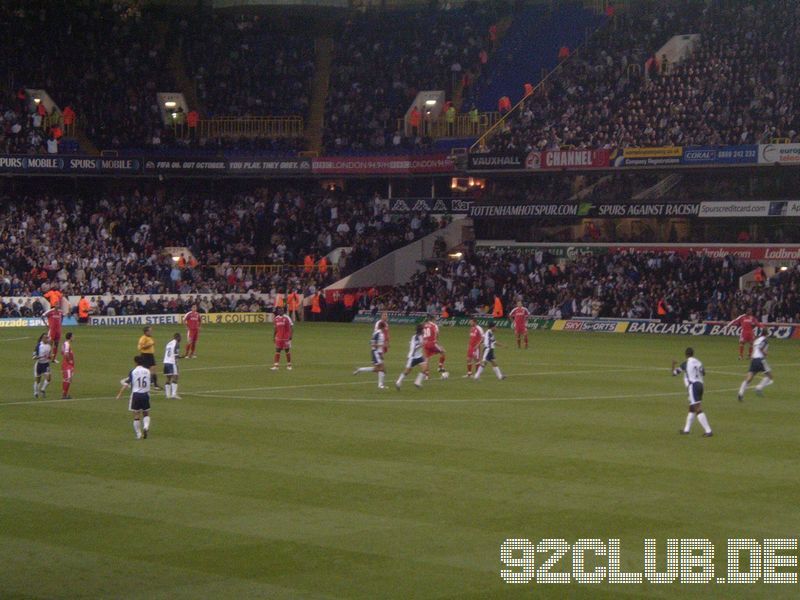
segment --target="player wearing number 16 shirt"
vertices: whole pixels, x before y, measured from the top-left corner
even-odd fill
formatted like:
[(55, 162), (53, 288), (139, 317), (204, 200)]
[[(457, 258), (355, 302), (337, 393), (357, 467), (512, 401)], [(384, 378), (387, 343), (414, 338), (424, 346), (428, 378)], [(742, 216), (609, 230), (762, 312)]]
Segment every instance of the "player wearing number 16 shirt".
[(279, 307), (275, 308), (273, 324), (274, 326), (274, 336), (275, 348), (274, 363), (271, 370), (278, 370), (279, 366), (281, 352), (285, 352), (287, 364), (287, 370), (292, 370), (291, 353), (291, 343), (293, 331), (293, 323), (290, 317), (283, 314), (283, 309)]
[(191, 311), (185, 314), (182, 319), (187, 327), (187, 345), (184, 357), (182, 358), (196, 358), (196, 346), (199, 334), (201, 323), (201, 316), (197, 309), (197, 305), (195, 304), (191, 306)]
[(528, 347), (528, 337), (527, 324), (530, 313), (528, 309), (524, 307), (522, 301), (517, 301), (517, 305), (509, 314), (509, 318), (512, 318), (518, 348), (521, 348), (521, 343), (524, 338), (524, 346), (526, 350)]
[(151, 375), (149, 369), (143, 366), (143, 361), (141, 355), (133, 357), (136, 367), (130, 371), (128, 377), (121, 380), (121, 384), (125, 387), (131, 387), (131, 392), (129, 403), (129, 411), (134, 413), (133, 427), (137, 439), (147, 438), (150, 426), (150, 415), (149, 417), (150, 403)]
[(673, 360), (672, 373), (673, 377), (683, 373), (684, 381), (688, 393), (689, 409), (684, 428), (678, 432), (684, 435), (689, 434), (695, 417), (704, 430), (704, 437), (711, 437), (713, 433), (701, 405), (704, 388), (704, 378), (705, 372), (703, 364), (694, 355), (694, 350), (690, 347), (685, 350), (686, 360), (678, 366)]

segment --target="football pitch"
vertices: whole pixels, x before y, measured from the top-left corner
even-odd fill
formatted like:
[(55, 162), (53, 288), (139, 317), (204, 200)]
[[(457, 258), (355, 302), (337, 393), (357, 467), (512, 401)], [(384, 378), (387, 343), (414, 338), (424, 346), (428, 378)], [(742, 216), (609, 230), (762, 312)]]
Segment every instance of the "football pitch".
[[(742, 404), (735, 394), (746, 370), (732, 338), (532, 332), (530, 350), (516, 350), (509, 330), (499, 330), (497, 359), (508, 378), (499, 382), (489, 369), (479, 382), (462, 379), (468, 329), (447, 327), (442, 333), (451, 377), (445, 382), (435, 375), (419, 390), (408, 377), (399, 393), (392, 385), (405, 359), (412, 328), (392, 325), (386, 390), (378, 390), (375, 374), (351, 375), (355, 367), (369, 365), (369, 325), (299, 323), (294, 333), (294, 370), (272, 372), (271, 326), (217, 325), (203, 328), (196, 360), (181, 360), (180, 401), (154, 394), (150, 438), (136, 441), (125, 398), (113, 399), (132, 364), (140, 328), (73, 328), (77, 369), (69, 401), (60, 401), (60, 367), (56, 365), (46, 401), (32, 399), (32, 353), (38, 329), (0, 329), (0, 596), (4, 598), (443, 598), (796, 597), (798, 585), (578, 584), (504, 583), (499, 549), (506, 539), (563, 539), (573, 545), (578, 539), (621, 540), (621, 571), (644, 572), (644, 539), (656, 539), (659, 571), (665, 571), (667, 539), (706, 538), (715, 545), (715, 575), (725, 577), (728, 538), (796, 538), (800, 533), (800, 507), (797, 341), (773, 341), (769, 358), (777, 381), (758, 398), (751, 388)], [(707, 368), (704, 406), (715, 436), (705, 439), (697, 422), (690, 436), (679, 436), (688, 405), (681, 377), (670, 377), (671, 359), (681, 360), (688, 344)], [(176, 328), (156, 326), (159, 372), (164, 345)], [(574, 552), (569, 552), (550, 571), (572, 574)], [(608, 557), (586, 553), (586, 570), (608, 565)], [(536, 553), (537, 570), (549, 553)], [(782, 571), (799, 573), (796, 563)]]

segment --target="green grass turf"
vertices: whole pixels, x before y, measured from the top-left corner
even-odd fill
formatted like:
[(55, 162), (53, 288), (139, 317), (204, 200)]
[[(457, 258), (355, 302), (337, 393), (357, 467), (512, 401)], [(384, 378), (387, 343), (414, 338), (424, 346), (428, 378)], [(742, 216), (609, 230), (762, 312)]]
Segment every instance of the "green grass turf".
[[(71, 402), (60, 402), (60, 371), (55, 371), (47, 402), (32, 401), (32, 354), (36, 329), (0, 330), (0, 598), (375, 598), (684, 597), (707, 598), (796, 596), (796, 586), (754, 585), (506, 585), (500, 578), (499, 548), (505, 538), (621, 538), (623, 570), (643, 570), (643, 538), (656, 537), (661, 553), (669, 537), (707, 537), (717, 545), (717, 573), (725, 575), (725, 543), (729, 537), (791, 537), (800, 534), (800, 505), (796, 342), (773, 342), (770, 358), (778, 381), (759, 399), (751, 391), (742, 405), (734, 397), (746, 365), (736, 360), (735, 339), (534, 332), (528, 352), (515, 349), (509, 331), (499, 331), (498, 362), (510, 377), (498, 382), (488, 370), (480, 383), (462, 380), (467, 329), (445, 329), (442, 335), (451, 371), (450, 381), (432, 380), (420, 391), (408, 379), (402, 391), (376, 389), (374, 374), (351, 375), (353, 367), (368, 364), (370, 326), (299, 324), (295, 336), (295, 371), (271, 372), (271, 328), (255, 326), (207, 326), (203, 331), (196, 360), (181, 362), (180, 401), (154, 396), (150, 439), (135, 441), (125, 399), (113, 400), (135, 351), (139, 328), (78, 328), (74, 341), (77, 363)], [(686, 414), (685, 390), (667, 369), (690, 342), (708, 370), (704, 405), (716, 437), (704, 439), (697, 423), (691, 436), (677, 436)], [(404, 361), (411, 328), (393, 326), (388, 366), (391, 384)], [(155, 327), (160, 360), (173, 327)]]

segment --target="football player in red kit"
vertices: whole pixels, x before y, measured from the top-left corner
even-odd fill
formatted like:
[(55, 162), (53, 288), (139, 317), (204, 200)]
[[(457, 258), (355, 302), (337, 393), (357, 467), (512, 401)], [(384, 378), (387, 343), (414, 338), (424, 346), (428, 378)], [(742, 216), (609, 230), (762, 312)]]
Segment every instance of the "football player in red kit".
[(528, 347), (528, 337), (527, 324), (530, 311), (524, 307), (522, 301), (517, 301), (516, 307), (509, 313), (509, 318), (512, 318), (518, 348), (521, 348), (521, 343), (524, 338), (524, 346), (526, 350)]
[(446, 358), (445, 349), (438, 343), (439, 327), (435, 322), (433, 316), (429, 315), (423, 326), (423, 340), (425, 357), (427, 361), (435, 354), (439, 354), (438, 369), (439, 373), (445, 373), (444, 365)]
[(54, 363), (58, 363), (57, 357), (59, 344), (61, 338), (63, 314), (59, 308), (56, 306), (51, 308), (42, 315), (42, 318), (48, 326), (48, 334), (52, 344), (52, 360)]
[(287, 364), (287, 370), (292, 370), (291, 353), (291, 344), (293, 328), (293, 323), (290, 317), (283, 314), (283, 309), (279, 307), (275, 309), (273, 324), (274, 324), (274, 336), (275, 347), (274, 364), (271, 370), (278, 370), (281, 352), (285, 352)]
[(467, 372), (464, 376), (466, 379), (472, 377), (473, 367), (476, 368), (481, 362), (480, 346), (483, 339), (484, 333), (483, 329), (478, 325), (476, 319), (470, 319), (470, 329), (469, 342), (467, 354)]
[(199, 333), (201, 324), (201, 316), (197, 309), (197, 305), (195, 304), (191, 306), (191, 311), (185, 314), (182, 319), (187, 327), (187, 344), (185, 354), (183, 358), (196, 358), (196, 344), (199, 337)]
[(748, 309), (746, 313), (738, 317), (729, 323), (728, 326), (741, 326), (741, 331), (739, 341), (739, 361), (745, 357), (743, 355), (745, 343), (749, 344), (748, 353), (748, 357), (752, 356), (753, 343), (755, 339), (755, 334), (754, 329), (757, 327), (765, 327), (753, 315), (753, 309)]
[(70, 399), (69, 391), (75, 367), (75, 361), (72, 346), (73, 333), (67, 331), (62, 349), (62, 362), (61, 366), (62, 376), (62, 399)]

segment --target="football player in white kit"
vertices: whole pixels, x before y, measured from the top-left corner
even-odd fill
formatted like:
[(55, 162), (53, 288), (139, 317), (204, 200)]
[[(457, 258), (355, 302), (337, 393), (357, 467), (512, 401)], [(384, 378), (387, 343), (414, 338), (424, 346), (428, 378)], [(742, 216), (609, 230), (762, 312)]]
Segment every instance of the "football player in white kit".
[(125, 388), (131, 387), (131, 393), (129, 401), (129, 411), (134, 413), (133, 427), (137, 439), (147, 438), (150, 426), (150, 418), (149, 414), (150, 406), (151, 374), (148, 368), (143, 366), (141, 356), (134, 356), (136, 367), (130, 371), (128, 377), (120, 381), (123, 387), (118, 394), (117, 399)]
[(418, 324), (414, 335), (411, 339), (405, 368), (398, 378), (395, 384), (396, 389), (400, 390), (403, 381), (406, 376), (411, 373), (413, 368), (419, 366), (420, 370), (413, 384), (418, 388), (421, 388), (427, 369), (427, 360), (424, 355), (423, 328), (423, 324)]
[(384, 351), (386, 344), (385, 330), (387, 326), (383, 320), (377, 322), (376, 327), (371, 337), (371, 353), (372, 367), (361, 367), (354, 370), (353, 374), (356, 375), (362, 372), (378, 372), (378, 389), (386, 389), (385, 380)]
[(773, 379), (771, 369), (766, 359), (768, 352), (768, 341), (769, 331), (767, 330), (765, 334), (756, 338), (752, 344), (752, 351), (749, 369), (746, 378), (740, 386), (738, 394), (738, 401), (743, 401), (744, 396), (746, 389), (757, 373), (763, 373), (763, 377), (756, 387), (756, 392), (760, 397), (763, 393), (763, 389), (773, 383)]
[(52, 353), (52, 347), (50, 344), (50, 339), (48, 333), (42, 333), (38, 340), (33, 355), (33, 360), (35, 361), (34, 370), (34, 398), (38, 398), (39, 396), (46, 397), (46, 389), (50, 382), (51, 377), (50, 364)]
[(164, 372), (166, 380), (165, 389), (165, 398), (182, 399), (177, 393), (178, 387), (178, 367), (177, 362), (180, 352), (180, 345), (181, 337), (179, 333), (175, 333), (172, 340), (166, 344), (163, 363), (164, 365)]
[(672, 375), (676, 376), (682, 373), (684, 377), (684, 383), (688, 391), (689, 409), (684, 428), (678, 431), (683, 435), (689, 434), (695, 417), (704, 430), (704, 437), (711, 437), (713, 433), (701, 405), (704, 388), (704, 377), (705, 371), (701, 361), (694, 357), (694, 350), (690, 347), (685, 350), (686, 360), (678, 366), (673, 360)]
[(491, 320), (488, 325), (483, 337), (484, 350), (482, 360), (475, 373), (473, 381), (478, 381), (487, 363), (491, 363), (493, 371), (499, 380), (505, 379), (505, 376), (500, 369), (495, 360), (495, 348), (498, 343), (494, 334), (495, 322)]

